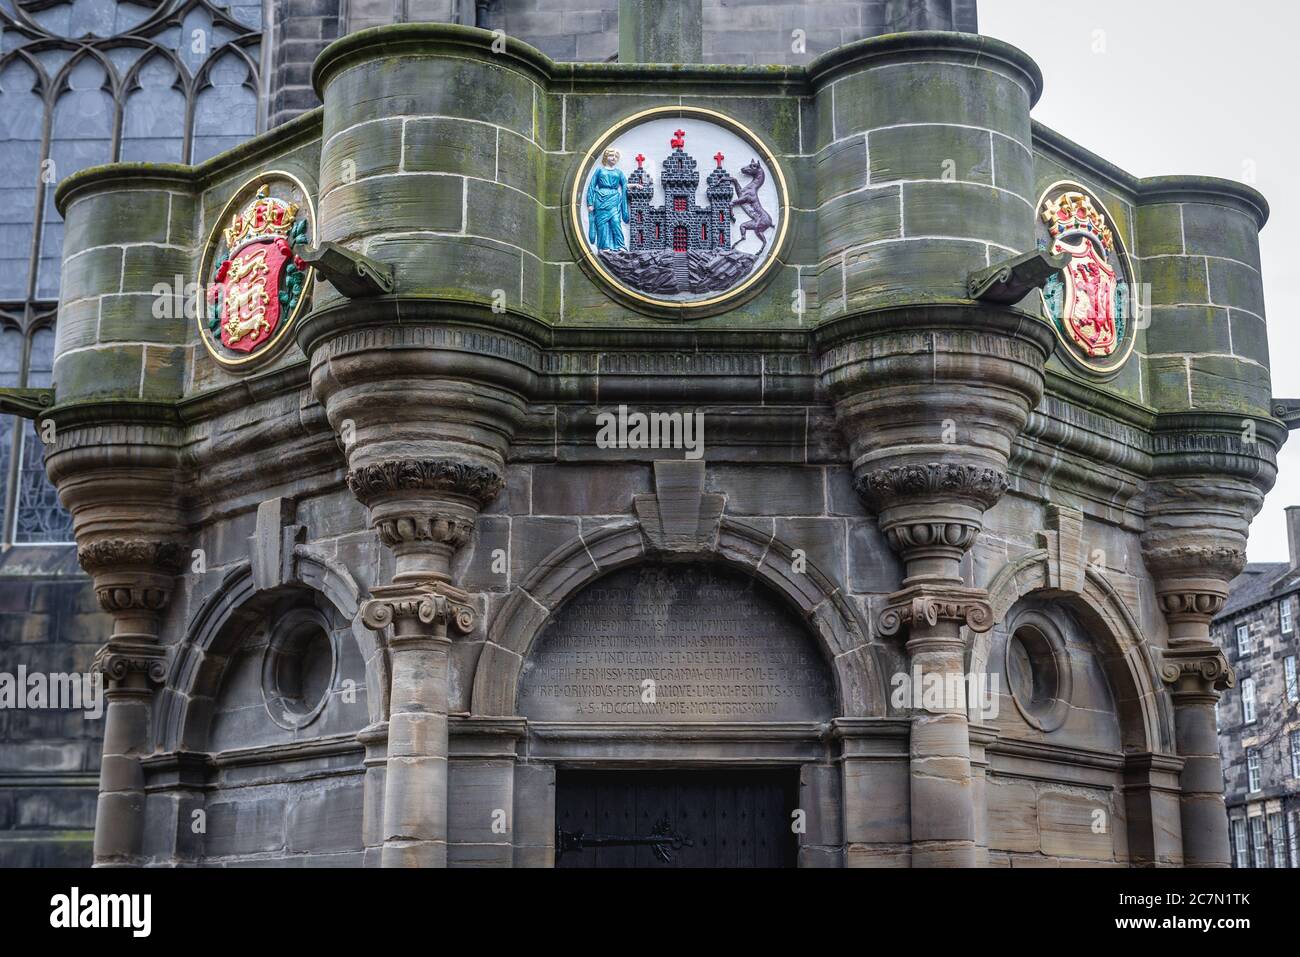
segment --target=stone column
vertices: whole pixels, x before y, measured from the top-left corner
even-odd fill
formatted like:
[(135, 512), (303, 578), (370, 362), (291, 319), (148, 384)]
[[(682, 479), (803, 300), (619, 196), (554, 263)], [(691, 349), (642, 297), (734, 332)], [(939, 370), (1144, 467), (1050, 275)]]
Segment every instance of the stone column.
[(113, 631), (95, 657), (95, 667), (104, 677), (107, 701), (104, 744), (94, 843), (95, 866), (126, 866), (140, 864), (145, 809), (144, 770), (140, 761), (154, 750), (150, 716), (153, 690), (165, 680), (166, 662), (160, 626), (175, 584), (175, 576), (188, 558), (179, 450), (181, 442), (173, 409), (168, 404), (120, 399), (109, 403), (81, 402), (52, 408), (48, 416), (55, 426), (55, 439), (45, 458), (46, 471), (72, 517), (80, 564), (91, 576), (99, 604), (113, 619)]
[(1161, 665), (1161, 676), (1170, 686), (1175, 712), (1176, 748), (1185, 761), (1181, 775), (1180, 811), (1184, 866), (1213, 867), (1230, 867), (1230, 850), (1227, 815), (1223, 793), (1223, 774), (1214, 710), (1221, 692), (1234, 684), (1235, 677), (1221, 650), (1211, 647), (1177, 647), (1165, 653)]
[[(965, 680), (968, 632), (988, 631), (994, 621), (985, 590), (967, 585), (961, 563), (982, 529), (984, 514), (1008, 489), (1007, 462), (1013, 437), (1022, 429), (1042, 390), (1042, 365), (1048, 349), (1042, 326), (992, 312), (972, 309), (966, 330), (937, 328), (926, 332), (875, 330), (868, 337), (843, 342), (822, 354), (823, 376), (836, 400), (837, 418), (850, 445), (859, 496), (877, 514), (880, 527), (906, 566), (901, 589), (888, 597), (878, 622), (881, 635), (904, 637), (911, 690), (910, 809), (913, 866), (975, 866), (982, 862), (972, 773)], [(936, 310), (922, 314), (928, 322), (955, 321)]]
[(880, 619), (880, 632), (887, 636), (906, 630), (913, 712), (909, 750), (912, 863), (918, 867), (971, 867), (979, 863), (975, 791), (972, 773), (965, 678), (966, 643), (962, 628), (985, 632), (993, 625), (992, 612), (982, 590), (965, 588), (958, 582), (932, 581), (908, 585), (892, 596)]
[(474, 614), (466, 594), (440, 581), (406, 581), (375, 589), (360, 611), (365, 624), (376, 631), (392, 627), (390, 642), (391, 692), (383, 813), (383, 840), (382, 863), (384, 867), (446, 867), (447, 858), (448, 698), (448, 625), (466, 634), (473, 628)]
[[(1180, 777), (1180, 812), (1184, 866), (1225, 867), (1230, 865), (1229, 839), (1214, 709), (1220, 693), (1235, 682), (1232, 669), (1211, 636), (1210, 624), (1226, 603), (1229, 582), (1244, 569), (1246, 534), (1249, 522), (1262, 503), (1263, 491), (1252, 481), (1229, 477), (1233, 457), (1217, 452), (1211, 461), (1198, 450), (1196, 454), (1169, 455), (1162, 464), (1168, 470), (1181, 463), (1184, 475), (1152, 482), (1146, 493), (1147, 527), (1141, 538), (1145, 561), (1154, 579), (1158, 604), (1168, 625), (1168, 647), (1160, 654), (1160, 676), (1169, 687), (1174, 707), (1176, 751), (1184, 762)], [(1195, 474), (1190, 467), (1214, 464), (1221, 474)], [(1255, 458), (1254, 448), (1241, 449)]]
[(159, 643), (159, 617), (170, 597), (174, 576), (180, 566), (181, 550), (177, 544), (108, 538), (79, 549), (79, 562), (92, 575), (99, 604), (114, 618), (113, 635), (97, 653), (93, 666), (103, 677), (106, 701), (104, 740), (94, 839), (95, 867), (140, 865), (145, 815), (145, 781), (141, 760), (152, 752), (151, 706), (154, 689), (165, 681), (165, 651)]

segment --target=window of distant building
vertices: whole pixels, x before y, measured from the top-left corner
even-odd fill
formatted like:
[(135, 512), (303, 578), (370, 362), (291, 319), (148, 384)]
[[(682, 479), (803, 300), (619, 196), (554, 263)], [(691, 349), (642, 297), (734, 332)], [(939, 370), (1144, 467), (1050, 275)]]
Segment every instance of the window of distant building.
[(1256, 720), (1256, 707), (1255, 684), (1253, 678), (1247, 678), (1242, 681), (1241, 690), (1243, 720), (1245, 724), (1253, 724)]
[(1243, 624), (1236, 627), (1236, 638), (1238, 654), (1243, 656), (1250, 654), (1250, 649), (1249, 626)]
[(1259, 749), (1248, 749), (1247, 754), (1248, 791), (1253, 793), (1259, 791), (1262, 785), (1261, 766), (1261, 759)]
[(1263, 815), (1258, 815), (1250, 819), (1250, 831), (1253, 862), (1253, 868), (1264, 868), (1268, 866), (1267, 849)]
[(1273, 868), (1287, 868), (1287, 853), (1286, 849), (1283, 814), (1279, 813), (1271, 813), (1268, 817), (1269, 836), (1272, 850)]
[(1293, 624), (1291, 600), (1290, 595), (1282, 599), (1279, 604), (1280, 624), (1280, 629), (1282, 634), (1291, 634), (1293, 631)]
[(1247, 868), (1249, 864), (1248, 849), (1245, 819), (1235, 817), (1232, 821), (1232, 838), (1235, 866), (1239, 868)]
[(1300, 685), (1297, 678), (1297, 659), (1295, 655), (1285, 657), (1283, 663), (1284, 667), (1285, 689), (1287, 700), (1292, 703), (1300, 699)]
[(1292, 773), (1292, 777), (1300, 780), (1300, 730), (1295, 730), (1290, 733), (1290, 752)]

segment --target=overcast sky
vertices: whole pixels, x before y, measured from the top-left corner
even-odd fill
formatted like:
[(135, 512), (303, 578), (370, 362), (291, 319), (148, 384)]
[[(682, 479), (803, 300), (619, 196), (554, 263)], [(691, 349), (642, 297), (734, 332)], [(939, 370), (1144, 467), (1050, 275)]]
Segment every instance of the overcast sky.
[[(1290, 0), (1092, 0), (1088, 4), (1061, 0), (979, 0), (979, 32), (1011, 42), (1032, 56), (1044, 73), (1044, 93), (1034, 111), (1035, 118), (1137, 176), (1201, 173), (1248, 182), (1266, 196), (1272, 212), (1260, 237), (1274, 397), (1300, 397), (1300, 336), (1288, 292), (1296, 281), (1300, 239), (1300, 185), (1295, 176), (1300, 149), (1296, 104), (1300, 3)], [(1251, 528), (1247, 557), (1254, 562), (1287, 560), (1283, 506), (1300, 503), (1300, 435), (1294, 435), (1279, 456), (1279, 479)]]

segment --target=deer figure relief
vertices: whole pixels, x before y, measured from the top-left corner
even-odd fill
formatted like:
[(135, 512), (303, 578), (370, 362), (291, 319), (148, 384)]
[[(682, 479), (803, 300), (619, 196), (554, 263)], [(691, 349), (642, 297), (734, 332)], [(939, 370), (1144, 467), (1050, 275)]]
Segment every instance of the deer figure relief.
[(751, 230), (760, 241), (759, 254), (766, 248), (765, 232), (773, 226), (773, 221), (761, 204), (758, 193), (765, 181), (765, 174), (755, 158), (739, 171), (750, 179), (743, 187), (735, 178), (731, 176), (731, 183), (737, 198), (732, 201), (732, 207), (740, 209), (749, 217), (749, 221), (740, 224), (740, 238), (736, 245), (745, 240)]

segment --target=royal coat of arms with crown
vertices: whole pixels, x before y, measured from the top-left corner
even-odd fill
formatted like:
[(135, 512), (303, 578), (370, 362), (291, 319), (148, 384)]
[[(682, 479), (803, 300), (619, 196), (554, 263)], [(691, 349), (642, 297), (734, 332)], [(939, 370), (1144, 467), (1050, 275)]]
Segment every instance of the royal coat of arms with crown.
[(207, 287), (205, 316), (209, 350), (218, 360), (230, 365), (265, 353), (303, 300), (310, 267), (296, 254), (296, 248), (310, 241), (310, 218), (299, 216), (301, 204), (272, 194), (270, 180), (258, 183), (252, 197), (219, 225), (220, 239), (212, 243), (218, 247)]
[(1058, 189), (1048, 191), (1040, 208), (1040, 219), (1046, 233), (1038, 244), (1052, 254), (1069, 256), (1065, 269), (1047, 282), (1043, 290), (1043, 301), (1061, 340), (1070, 347), (1070, 355), (1079, 364), (1093, 372), (1113, 372), (1126, 359), (1132, 343), (1129, 288), (1130, 274), (1107, 217), (1093, 198), (1079, 189)]

